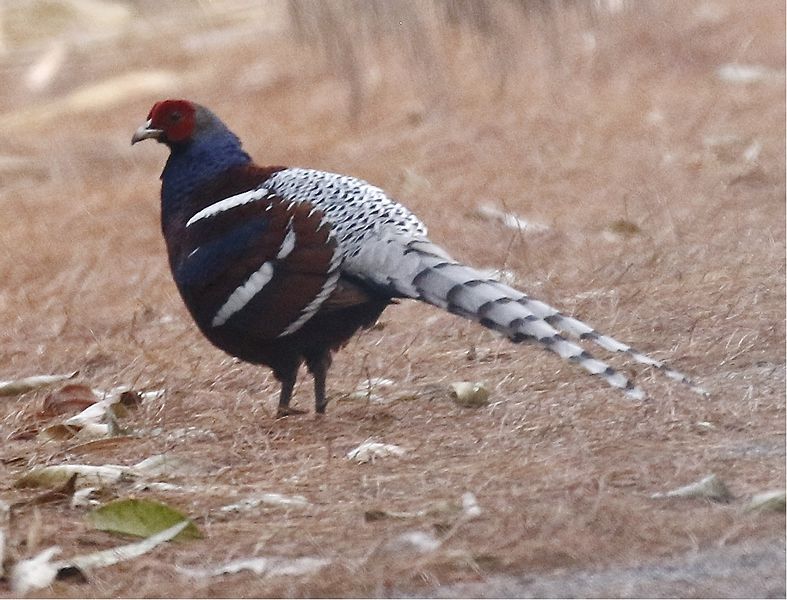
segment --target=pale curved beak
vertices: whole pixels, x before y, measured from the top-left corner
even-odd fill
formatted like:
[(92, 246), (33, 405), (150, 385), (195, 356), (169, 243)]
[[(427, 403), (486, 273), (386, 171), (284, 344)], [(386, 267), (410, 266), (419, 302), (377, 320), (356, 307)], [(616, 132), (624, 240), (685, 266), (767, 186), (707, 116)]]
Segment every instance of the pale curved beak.
[(151, 120), (148, 120), (145, 124), (138, 128), (134, 133), (131, 140), (132, 145), (140, 141), (147, 139), (153, 139), (160, 140), (163, 134), (163, 130), (151, 128)]

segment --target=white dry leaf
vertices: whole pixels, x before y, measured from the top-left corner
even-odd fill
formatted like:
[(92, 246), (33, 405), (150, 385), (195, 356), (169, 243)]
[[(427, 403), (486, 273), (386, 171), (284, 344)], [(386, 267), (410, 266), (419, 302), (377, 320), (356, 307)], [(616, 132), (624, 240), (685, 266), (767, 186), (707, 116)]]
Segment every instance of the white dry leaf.
[(62, 464), (39, 467), (35, 467), (20, 477), (15, 483), (15, 487), (23, 488), (30, 487), (44, 487), (53, 488), (66, 483), (74, 474), (78, 474), (78, 482), (82, 486), (102, 487), (116, 483), (124, 478), (133, 479), (138, 475), (133, 470), (123, 466), (117, 465)]
[(157, 400), (162, 397), (163, 397), (166, 392), (166, 389), (160, 389), (156, 390), (151, 390), (143, 392), (138, 392), (140, 397), (143, 402), (148, 402)]
[(179, 474), (180, 475), (184, 474), (188, 470), (186, 461), (165, 453), (161, 454), (153, 455), (139, 462), (133, 466), (135, 470), (149, 476), (154, 477)]
[(523, 217), (514, 213), (505, 212), (489, 204), (482, 204), (477, 207), (477, 214), (485, 219), (502, 223), (505, 227), (523, 232), (532, 233), (544, 232), (549, 230), (549, 227), (543, 224), (530, 221)]
[(402, 457), (406, 452), (404, 449), (397, 445), (375, 442), (367, 440), (347, 453), (347, 459), (362, 463), (373, 462), (377, 459), (391, 456)]
[(59, 547), (55, 546), (47, 549), (32, 558), (17, 562), (11, 569), (11, 589), (15, 594), (24, 595), (30, 591), (45, 588), (53, 582), (59, 569), (56, 563), (52, 562), (52, 558), (61, 551)]
[(360, 391), (365, 390), (372, 388), (378, 387), (382, 388), (393, 387), (396, 383), (392, 380), (387, 378), (379, 377), (364, 380), (358, 385), (356, 389)]
[(53, 547), (43, 551), (31, 559), (20, 561), (13, 566), (11, 572), (11, 585), (13, 592), (23, 596), (29, 591), (46, 587), (53, 582), (58, 573), (62, 570), (75, 568), (82, 571), (109, 566), (141, 556), (162, 543), (174, 539), (191, 521), (183, 521), (171, 527), (147, 538), (142, 541), (84, 555), (79, 555), (66, 560), (53, 562), (52, 558), (61, 551), (59, 547)]
[(330, 560), (321, 558), (311, 557), (298, 557), (300, 558), (290, 559), (285, 558), (270, 564), (266, 573), (267, 576), (300, 576), (309, 574), (317, 571), (323, 567), (330, 564)]
[(134, 390), (132, 386), (126, 384), (113, 387), (107, 391), (96, 389), (92, 391), (103, 400), (106, 400), (108, 404), (113, 404), (124, 401), (124, 397), (128, 394), (137, 398), (141, 402), (156, 400), (164, 395), (166, 391), (165, 389), (142, 391)]
[(239, 502), (223, 506), (218, 510), (225, 513), (232, 512), (241, 512), (253, 509), (261, 505), (302, 508), (310, 505), (306, 498), (302, 496), (291, 496), (275, 493), (264, 493), (239, 501)]
[(99, 501), (90, 497), (99, 489), (94, 487), (86, 487), (75, 491), (74, 492), (70, 501), (70, 506), (72, 509), (99, 505)]
[(110, 424), (104, 423), (86, 423), (79, 429), (76, 435), (76, 439), (86, 441), (110, 437), (114, 432)]
[(757, 161), (759, 157), (762, 150), (763, 145), (760, 140), (755, 140), (743, 151), (742, 158), (747, 162), (752, 163)]
[[(210, 430), (198, 428), (193, 426), (191, 427), (175, 429), (168, 433), (165, 438), (167, 442), (181, 442), (186, 440), (193, 441), (214, 441), (218, 439), (216, 433)], [(155, 428), (150, 431), (150, 437), (155, 437), (164, 433), (164, 430), (160, 428)]]
[(350, 393), (345, 397), (343, 397), (339, 400), (360, 401), (366, 401), (377, 404), (383, 404), (387, 400), (382, 396), (367, 389), (365, 390), (357, 390)]
[(355, 390), (349, 393), (346, 398), (353, 401), (367, 401), (375, 403), (383, 403), (388, 400), (375, 391), (395, 386), (395, 382), (387, 378), (378, 377), (367, 379), (359, 383)]
[(75, 371), (69, 374), (47, 375), (39, 375), (26, 377), (14, 380), (8, 380), (0, 381), (0, 396), (18, 395), (37, 388), (73, 378), (79, 372)]
[(673, 498), (677, 497), (690, 498), (694, 497), (699, 498), (705, 498), (716, 501), (722, 502), (726, 502), (730, 500), (732, 496), (724, 482), (714, 474), (712, 474), (698, 481), (667, 492), (653, 494), (650, 498)]
[(386, 550), (398, 553), (407, 552), (412, 552), (420, 554), (424, 554), (436, 551), (440, 547), (441, 543), (432, 533), (421, 531), (410, 531), (399, 535), (386, 545)]
[(187, 576), (199, 578), (213, 577), (245, 571), (250, 571), (259, 576), (267, 577), (278, 576), (300, 576), (313, 573), (330, 564), (331, 560), (314, 557), (300, 557), (296, 558), (280, 557), (256, 557), (252, 558), (238, 559), (216, 567), (205, 569), (193, 569), (182, 567), (178, 569)]
[(455, 403), (463, 407), (470, 408), (477, 408), (489, 404), (489, 391), (482, 382), (477, 382), (459, 381), (450, 384), (450, 394)]
[(753, 496), (744, 509), (748, 511), (770, 511), (784, 512), (786, 504), (785, 489), (759, 493)]
[(468, 491), (462, 495), (462, 508), (463, 514), (466, 518), (471, 519), (477, 518), (482, 512), (476, 497), (473, 493)]
[(50, 46), (35, 62), (28, 70), (25, 76), (25, 82), (30, 90), (34, 92), (38, 92), (44, 90), (52, 82), (63, 63), (66, 56), (67, 47), (65, 43), (61, 41), (55, 41)]
[[(124, 394), (134, 391), (128, 386), (119, 386), (107, 391), (93, 389), (93, 393), (101, 399), (87, 407), (79, 413), (65, 420), (62, 425), (78, 429), (77, 437), (81, 439), (93, 439), (112, 436), (116, 434), (118, 429), (113, 411), (114, 406), (122, 402)], [(137, 393), (141, 401), (158, 398), (164, 393), (163, 389), (154, 391)]]
[(111, 406), (119, 401), (120, 396), (103, 393), (97, 390), (93, 392), (104, 397), (102, 399), (92, 404), (79, 413), (67, 419), (63, 422), (65, 425), (81, 427), (96, 425), (105, 425), (105, 421), (107, 413)]
[(192, 521), (184, 520), (166, 529), (137, 542), (75, 557), (54, 563), (58, 570), (62, 569), (75, 568), (84, 571), (109, 566), (138, 557), (152, 550), (157, 546), (174, 538), (184, 530)]
[(205, 492), (204, 487), (186, 486), (164, 482), (160, 482), (140, 481), (132, 486), (131, 489), (134, 492), (151, 491), (188, 493), (192, 494)]
[(727, 63), (717, 68), (716, 73), (721, 80), (729, 83), (742, 84), (752, 83), (762, 81), (773, 77), (775, 73), (770, 69), (761, 65), (757, 65), (734, 63)]

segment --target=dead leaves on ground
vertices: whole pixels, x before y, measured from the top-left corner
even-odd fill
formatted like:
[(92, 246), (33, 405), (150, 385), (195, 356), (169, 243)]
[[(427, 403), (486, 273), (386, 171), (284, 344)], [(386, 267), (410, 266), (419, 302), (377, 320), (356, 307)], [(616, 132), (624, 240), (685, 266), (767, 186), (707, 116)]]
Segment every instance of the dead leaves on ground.
[(66, 560), (54, 561), (54, 557), (61, 552), (60, 546), (49, 547), (32, 558), (19, 561), (10, 568), (10, 579), (12, 591), (21, 595), (50, 586), (56, 579), (67, 579), (76, 577), (81, 582), (87, 581), (86, 573), (93, 569), (109, 566), (138, 557), (150, 551), (162, 543), (173, 539), (184, 531), (189, 524), (189, 521), (182, 521), (139, 542), (114, 547), (107, 550), (76, 556)]
[[(23, 594), (49, 586), (53, 581), (66, 580), (71, 584), (88, 581), (92, 570), (135, 558), (172, 539), (190, 543), (206, 535), (197, 523), (242, 520), (262, 514), (292, 514), (294, 519), (314, 517), (327, 507), (304, 496), (273, 491), (258, 492), (238, 498), (240, 490), (231, 485), (188, 483), (209, 475), (204, 465), (192, 464), (178, 456), (168, 453), (152, 455), (132, 465), (72, 463), (33, 466), (19, 476), (13, 486), (28, 496), (6, 506), (7, 520), (0, 523), (0, 559), (6, 564), (2, 573), (15, 593)], [(390, 506), (386, 498), (360, 511), (359, 518), (370, 527), (380, 527), (380, 537), (357, 565), (340, 556), (281, 556), (276, 554), (233, 558), (207, 566), (174, 565), (181, 576), (193, 579), (225, 577), (247, 571), (258, 577), (309, 576), (332, 564), (350, 568), (377, 569), (394, 557), (424, 564), (453, 564), (477, 569), (481, 563), (497, 564), (497, 557), (476, 549), (453, 550), (449, 543), (456, 533), (483, 516), (485, 512), (474, 493), (468, 490), (458, 498), (427, 501), (414, 497)], [(124, 387), (106, 392), (72, 381), (47, 393), (38, 411), (30, 411), (35, 437), (41, 445), (75, 441), (67, 450), (68, 455), (96, 456), (103, 450), (115, 449), (145, 437), (122, 425), (135, 408), (160, 396), (161, 391), (141, 392)], [(118, 535), (143, 537), (142, 541), (117, 545), (108, 549), (57, 561), (62, 550), (55, 545), (41, 550), (47, 508), (58, 505), (84, 515), (81, 526)], [(392, 443), (367, 439), (341, 455), (350, 469), (379, 471), (399, 461), (416, 461), (413, 451)], [(683, 502), (695, 498), (730, 503), (735, 499), (722, 480), (713, 474), (697, 482), (652, 496), (666, 502)], [(478, 382), (456, 382), (441, 388), (438, 397), (447, 402), (452, 397), (457, 406), (477, 408), (487, 405), (489, 392)], [(741, 515), (784, 510), (784, 491), (770, 491), (755, 496), (741, 505)], [(203, 515), (191, 515), (152, 496), (159, 494), (173, 495), (182, 506), (189, 506), (195, 494), (203, 500), (212, 496), (219, 501)], [(9, 543), (10, 526), (19, 527), (19, 514), (32, 511), (26, 545), (17, 534), (15, 544)], [(372, 388), (379, 390), (395, 386), (388, 380), (370, 380), (365, 383), (365, 401), (370, 401)], [(175, 432), (157, 428), (143, 434), (170, 440)], [(391, 534), (381, 533), (395, 521), (406, 526)], [(59, 381), (38, 379), (40, 385), (53, 385)]]
[(50, 417), (82, 411), (100, 400), (99, 396), (88, 386), (84, 384), (68, 384), (47, 395), (43, 402), (41, 410), (37, 413), (39, 417), (44, 418)]
[[(27, 418), (32, 422), (11, 434), (10, 439), (19, 440), (36, 438), (42, 441), (62, 441), (72, 439), (86, 441), (116, 437), (125, 433), (117, 422), (142, 403), (156, 400), (163, 394), (163, 390), (146, 391), (142, 392), (134, 390), (127, 386), (120, 386), (107, 391), (92, 388), (82, 383), (69, 383), (55, 390), (46, 395), (39, 410)], [(64, 376), (38, 376), (7, 382), (6, 389), (23, 390), (16, 393), (21, 393), (68, 378), (72, 378), (75, 374)]]

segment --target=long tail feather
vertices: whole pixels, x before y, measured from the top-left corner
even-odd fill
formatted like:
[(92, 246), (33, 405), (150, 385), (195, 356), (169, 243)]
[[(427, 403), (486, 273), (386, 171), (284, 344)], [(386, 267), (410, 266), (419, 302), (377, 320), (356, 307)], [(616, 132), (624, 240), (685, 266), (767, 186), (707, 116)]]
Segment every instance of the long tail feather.
[(387, 283), (405, 295), (417, 298), (479, 323), (505, 335), (515, 342), (535, 342), (565, 359), (576, 363), (591, 374), (603, 378), (609, 385), (621, 389), (632, 399), (645, 399), (645, 393), (625, 376), (561, 335), (561, 330), (581, 340), (587, 340), (610, 352), (625, 354), (635, 361), (662, 371), (667, 377), (685, 384), (697, 393), (708, 394), (705, 390), (690, 380), (687, 376), (659, 361), (611, 337), (602, 334), (578, 319), (564, 315), (554, 308), (498, 281), (490, 279), (478, 271), (451, 259), (438, 247), (426, 241), (409, 245), (406, 252), (409, 266), (404, 272), (389, 274)]

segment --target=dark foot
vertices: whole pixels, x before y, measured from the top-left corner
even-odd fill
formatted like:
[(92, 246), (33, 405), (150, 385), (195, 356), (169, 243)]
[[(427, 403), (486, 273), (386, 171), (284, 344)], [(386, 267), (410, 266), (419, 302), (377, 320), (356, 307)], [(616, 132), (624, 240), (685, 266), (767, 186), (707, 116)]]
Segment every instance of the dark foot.
[(306, 414), (307, 411), (287, 406), (279, 406), (277, 410), (276, 418), (283, 418), (283, 417), (299, 415)]

